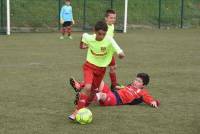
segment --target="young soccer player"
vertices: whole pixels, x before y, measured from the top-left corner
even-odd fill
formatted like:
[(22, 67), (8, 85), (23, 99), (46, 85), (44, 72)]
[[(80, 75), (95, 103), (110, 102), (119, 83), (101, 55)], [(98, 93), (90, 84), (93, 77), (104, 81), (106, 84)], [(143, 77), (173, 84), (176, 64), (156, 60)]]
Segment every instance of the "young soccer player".
[[(150, 79), (148, 74), (144, 73), (138, 73), (135, 79), (130, 85), (126, 86), (125, 87), (118, 90), (112, 91), (111, 90), (107, 84), (102, 81), (101, 85), (99, 87), (98, 91), (100, 92), (96, 93), (95, 101), (98, 101), (101, 106), (107, 106), (124, 105), (128, 105), (126, 104), (133, 105), (138, 104), (142, 102), (153, 107), (158, 108), (159, 104), (160, 106), (160, 102), (159, 100), (155, 100), (148, 92), (146, 86), (149, 83)], [(76, 89), (76, 88), (72, 83), (72, 87)], [(76, 84), (78, 84), (81, 86), (77, 81), (76, 80)], [(77, 91), (80, 91), (80, 89), (77, 89)], [(76, 99), (78, 99), (77, 97)]]
[[(109, 8), (106, 12), (105, 16), (105, 20), (107, 24), (108, 28), (107, 35), (113, 37), (114, 37), (114, 25), (116, 21), (116, 12), (114, 10), (110, 9)], [(117, 81), (116, 70), (117, 67), (116, 64), (114, 56), (113, 55), (111, 63), (109, 65), (110, 68), (109, 73), (110, 78), (111, 82), (111, 89), (114, 90), (120, 86)]]
[[(110, 9), (109, 8), (106, 12), (105, 17), (105, 21), (108, 27), (108, 29), (106, 35), (109, 36), (114, 37), (114, 25), (116, 21), (116, 12), (114, 10)], [(117, 67), (116, 64), (114, 56), (113, 56), (111, 61), (109, 65), (110, 68), (109, 73), (110, 78), (111, 82), (111, 89), (114, 90), (117, 88), (121, 87), (120, 86), (117, 81), (116, 70)], [(86, 49), (87, 47), (86, 45), (82, 44), (80, 46), (81, 49)]]
[(60, 39), (64, 39), (65, 34), (67, 33), (69, 39), (72, 39), (71, 33), (72, 31), (72, 24), (74, 24), (73, 15), (72, 11), (71, 0), (65, 0), (65, 5), (61, 8), (60, 15), (60, 23), (62, 24), (62, 28), (61, 33), (62, 31), (62, 36), (60, 36)]
[(100, 84), (104, 76), (106, 69), (107, 65), (108, 66), (112, 59), (113, 54), (116, 53), (120, 59), (124, 57), (125, 56), (122, 49), (118, 47), (118, 46), (114, 39), (108, 36), (105, 36), (108, 28), (106, 23), (103, 21), (98, 21), (95, 25), (94, 29), (96, 34), (90, 35), (86, 33), (85, 32), (82, 36), (82, 42), (86, 44), (88, 48), (87, 57), (86, 61), (83, 66), (84, 84), (83, 90), (79, 94), (79, 99), (77, 102), (76, 109), (73, 114), (71, 114), (68, 118), (72, 120), (74, 120), (77, 112), (77, 110), (81, 109), (81, 108), (89, 106), (89, 105), (95, 96), (95, 95)]

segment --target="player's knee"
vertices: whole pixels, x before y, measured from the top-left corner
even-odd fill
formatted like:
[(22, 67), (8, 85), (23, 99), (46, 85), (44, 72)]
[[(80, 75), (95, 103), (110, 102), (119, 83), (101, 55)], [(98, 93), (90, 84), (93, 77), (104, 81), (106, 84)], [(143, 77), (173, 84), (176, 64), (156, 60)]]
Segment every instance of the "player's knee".
[(106, 94), (104, 93), (100, 93), (100, 100), (105, 101), (106, 99)]
[(84, 87), (84, 88), (83, 92), (88, 95), (90, 94), (91, 90), (91, 84), (86, 84)]

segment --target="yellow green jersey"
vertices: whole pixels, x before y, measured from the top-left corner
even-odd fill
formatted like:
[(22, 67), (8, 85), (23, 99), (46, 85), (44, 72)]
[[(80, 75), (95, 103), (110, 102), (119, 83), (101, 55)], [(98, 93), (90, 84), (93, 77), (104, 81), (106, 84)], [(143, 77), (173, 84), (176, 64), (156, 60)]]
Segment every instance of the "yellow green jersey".
[(108, 30), (106, 34), (112, 37), (114, 37), (114, 24), (110, 24), (112, 25), (106, 25), (108, 26)]
[(101, 41), (97, 41), (96, 38), (96, 34), (90, 35), (86, 33), (85, 32), (82, 36), (82, 42), (84, 42), (88, 47), (87, 55), (87, 59), (86, 60), (90, 63), (95, 65), (99, 67), (107, 67), (110, 63), (112, 59), (112, 57), (115, 52), (119, 54), (119, 53), (123, 52), (122, 50), (117, 44), (113, 38), (109, 36), (105, 36), (105, 38)]

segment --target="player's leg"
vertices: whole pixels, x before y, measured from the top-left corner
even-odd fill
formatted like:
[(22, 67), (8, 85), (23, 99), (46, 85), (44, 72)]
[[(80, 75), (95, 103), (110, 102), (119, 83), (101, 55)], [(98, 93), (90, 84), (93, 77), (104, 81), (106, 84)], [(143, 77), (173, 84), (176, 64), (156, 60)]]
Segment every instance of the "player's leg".
[(71, 32), (72, 34), (72, 22), (71, 21), (67, 21), (67, 24), (66, 31), (68, 35), (69, 39), (72, 39)]
[(65, 21), (62, 25), (61, 33), (63, 35), (59, 37), (61, 38), (59, 39), (64, 39), (64, 35), (65, 37), (67, 23)]
[(109, 65), (110, 68), (109, 73), (110, 78), (111, 82), (111, 89), (113, 89), (117, 86), (117, 82), (116, 69), (117, 68), (114, 56), (113, 56), (110, 64)]
[(114, 96), (113, 92), (110, 91), (106, 93), (102, 92), (96, 93), (96, 97), (98, 102), (99, 100), (99, 104), (102, 106), (113, 106), (117, 105), (117, 101), (115, 95)]
[(109, 73), (111, 82), (111, 87), (110, 87), (112, 91), (125, 87), (121, 85), (117, 82), (117, 80), (116, 71), (117, 67), (114, 56), (113, 56), (110, 64), (109, 65), (110, 69)]
[(91, 93), (88, 100), (88, 103), (91, 103), (93, 101), (96, 94), (99, 90), (99, 88), (102, 83), (103, 78), (105, 74), (106, 68), (98, 68), (94, 70), (94, 75), (91, 89)]
[(89, 105), (89, 101), (88, 100), (91, 93), (91, 89), (93, 80), (93, 69), (88, 66), (86, 62), (83, 67), (83, 71), (84, 77), (85, 85), (81, 92), (78, 95), (78, 100), (76, 101), (77, 105), (76, 106), (76, 110), (69, 116), (68, 117), (69, 119), (74, 120), (77, 112), (80, 109), (86, 107)]
[(85, 85), (84, 81), (80, 82), (75, 79), (76, 78), (71, 77), (69, 80), (70, 84), (73, 88), (75, 91), (76, 92), (80, 92), (83, 88)]

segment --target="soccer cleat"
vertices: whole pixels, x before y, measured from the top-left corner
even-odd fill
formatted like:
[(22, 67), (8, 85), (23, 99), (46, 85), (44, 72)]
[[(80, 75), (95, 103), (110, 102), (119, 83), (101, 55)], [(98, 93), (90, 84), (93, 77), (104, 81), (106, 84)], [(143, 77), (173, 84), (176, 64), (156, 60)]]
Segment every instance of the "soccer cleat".
[(81, 91), (81, 87), (80, 83), (75, 80), (75, 79), (71, 77), (69, 80), (70, 82), (71, 87), (72, 86), (75, 91), (76, 92), (80, 92)]
[(72, 113), (72, 114), (68, 116), (68, 120), (69, 119), (73, 121), (75, 121), (77, 112), (77, 109), (76, 111)]
[(68, 39), (73, 39), (72, 36), (67, 36), (70, 38)]
[(73, 121), (75, 120), (75, 115), (71, 114), (73, 115), (69, 115), (68, 118), (69, 119)]
[(64, 36), (60, 36), (60, 39), (64, 39)]

